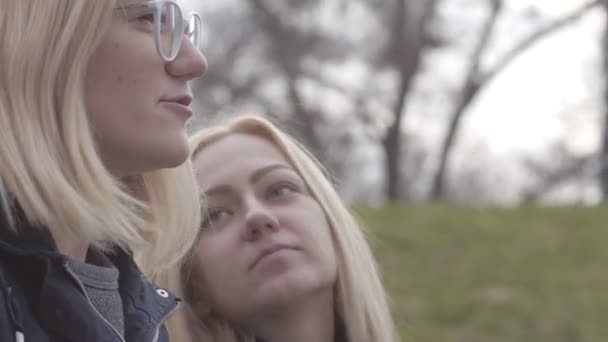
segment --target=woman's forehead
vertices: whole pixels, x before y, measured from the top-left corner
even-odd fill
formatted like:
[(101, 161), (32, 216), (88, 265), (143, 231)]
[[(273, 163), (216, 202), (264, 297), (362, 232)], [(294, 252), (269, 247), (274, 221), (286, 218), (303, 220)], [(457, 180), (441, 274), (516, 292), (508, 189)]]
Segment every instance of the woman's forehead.
[(236, 157), (240, 163), (251, 160), (258, 161), (266, 160), (279, 161), (285, 164), (289, 164), (285, 157), (274, 143), (266, 139), (253, 134), (243, 133), (235, 133), (216, 140), (202, 149), (193, 157), (193, 161), (195, 168), (205, 169), (209, 167), (213, 168), (227, 163), (234, 164)]
[(145, 4), (151, 2), (150, 0), (117, 0), (117, 5), (120, 6), (136, 5), (141, 4)]

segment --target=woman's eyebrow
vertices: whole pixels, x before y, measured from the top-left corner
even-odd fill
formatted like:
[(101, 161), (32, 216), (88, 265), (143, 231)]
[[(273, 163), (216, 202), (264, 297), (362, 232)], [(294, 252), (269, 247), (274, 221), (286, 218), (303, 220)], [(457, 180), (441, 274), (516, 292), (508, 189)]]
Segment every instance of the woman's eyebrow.
[(232, 188), (228, 185), (221, 184), (221, 185), (214, 186), (202, 192), (205, 196), (222, 195), (226, 195), (232, 193)]
[[(284, 164), (277, 163), (265, 166), (253, 172), (249, 178), (249, 182), (253, 184), (259, 181), (262, 177), (271, 172), (278, 169), (284, 169), (289, 171), (294, 172), (292, 168)], [(220, 184), (211, 187), (201, 192), (202, 196), (225, 195), (232, 194), (233, 190), (231, 186), (227, 184)]]
[(291, 171), (293, 171), (294, 170), (290, 167), (284, 164), (278, 163), (274, 164), (272, 164), (261, 168), (257, 170), (250, 176), (249, 180), (251, 184), (258, 182), (262, 177), (268, 173), (277, 169), (287, 169)]

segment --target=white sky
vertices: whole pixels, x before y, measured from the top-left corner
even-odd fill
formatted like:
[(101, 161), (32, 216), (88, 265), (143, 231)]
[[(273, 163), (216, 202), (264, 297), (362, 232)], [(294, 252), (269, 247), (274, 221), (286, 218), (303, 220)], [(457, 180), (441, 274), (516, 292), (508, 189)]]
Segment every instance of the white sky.
[[(590, 89), (593, 83), (585, 73), (593, 69), (592, 63), (599, 63), (600, 58), (598, 45), (603, 17), (601, 11), (597, 11), (579, 24), (575, 24), (538, 44), (511, 64), (479, 98), (472, 108), (464, 125), (461, 136), (476, 140), (480, 139), (491, 145), (493, 151), (503, 153), (515, 150), (528, 150), (542, 147), (548, 141), (570, 135), (560, 117), (575, 107), (584, 107), (586, 111), (597, 110), (598, 89)], [(560, 17), (590, 0), (507, 0), (507, 11), (519, 15), (523, 11), (535, 8), (539, 15), (547, 19)], [(597, 121), (588, 120), (589, 125), (578, 125), (578, 132), (571, 138), (575, 140), (573, 148), (582, 151), (596, 148), (599, 136), (595, 130)], [(226, 0), (218, 1), (209, 0), (200, 5), (202, 0), (178, 0), (188, 10), (202, 6), (207, 10), (215, 6), (226, 6)], [(503, 30), (524, 31), (517, 21), (503, 26)], [(427, 118), (412, 118), (412, 125), (418, 129), (420, 124), (419, 119), (429, 124)], [(458, 0), (452, 2), (475, 3), (483, 5), (484, 1), (474, 0)], [(356, 75), (356, 72), (344, 73), (344, 68), (336, 68), (344, 75)], [(442, 131), (441, 127), (426, 127), (431, 131)], [(503, 50), (513, 41), (502, 38), (505, 43)], [(596, 112), (595, 119), (599, 119)]]
[[(458, 155), (453, 160), (455, 168), (474, 156), (476, 146), (483, 145), (491, 155), (482, 157), (500, 161), (495, 167), (500, 177), (511, 177), (522, 173), (513, 164), (523, 155), (533, 155), (544, 152), (551, 143), (564, 141), (569, 149), (577, 153), (594, 153), (599, 147), (601, 122), (600, 99), (602, 86), (599, 75), (601, 58), (599, 46), (604, 17), (600, 9), (584, 17), (582, 21), (552, 35), (517, 58), (481, 95), (471, 108), (464, 122), (459, 135)], [(498, 28), (497, 43), (487, 61), (491, 63), (518, 38), (536, 28), (538, 23), (530, 25), (530, 18), (521, 19), (522, 12), (532, 16), (540, 23), (563, 16), (590, 0), (507, 0), (507, 17), (503, 18)], [(450, 101), (449, 94), (428, 103), (416, 104), (421, 113), (408, 113), (406, 129), (425, 133), (435, 146), (446, 125), (445, 117), (433, 113), (447, 112), (443, 102)], [(441, 57), (433, 67), (445, 74), (446, 82), (429, 84), (430, 89), (457, 87), (457, 83), (449, 84), (459, 79), (462, 56)], [(452, 0), (445, 3), (461, 15), (472, 20), (486, 11), (478, 11), (488, 3), (484, 0)], [(178, 0), (187, 10), (229, 5), (229, 0), (207, 0), (200, 6), (200, 0)], [(339, 79), (349, 85), (359, 81), (347, 81), (348, 76), (358, 75), (357, 62), (350, 66), (346, 63), (329, 72), (343, 75)], [(369, 169), (370, 179), (376, 179), (381, 171), (378, 165)], [(470, 12), (472, 7), (461, 4), (475, 5), (474, 12)], [(440, 120), (429, 120), (433, 115)], [(461, 8), (468, 8), (465, 14)]]
[[(599, 139), (599, 116), (597, 103), (601, 84), (594, 84), (587, 73), (595, 67), (600, 65), (599, 43), (603, 16), (597, 11), (578, 23), (541, 42), (516, 60), (486, 91), (473, 108), (468, 119), (468, 129), (488, 141), (496, 152), (504, 152), (511, 149), (524, 150), (539, 148), (549, 141), (567, 136), (572, 143), (572, 148), (582, 152), (596, 149)], [(543, 13), (559, 16), (582, 2), (572, 0), (548, 1), (539, 1), (511, 0), (513, 7), (528, 7), (532, 2), (542, 9)], [(591, 118), (587, 120), (587, 125), (566, 125), (561, 118), (566, 115), (574, 116), (578, 112)], [(571, 132), (575, 127), (578, 132)]]

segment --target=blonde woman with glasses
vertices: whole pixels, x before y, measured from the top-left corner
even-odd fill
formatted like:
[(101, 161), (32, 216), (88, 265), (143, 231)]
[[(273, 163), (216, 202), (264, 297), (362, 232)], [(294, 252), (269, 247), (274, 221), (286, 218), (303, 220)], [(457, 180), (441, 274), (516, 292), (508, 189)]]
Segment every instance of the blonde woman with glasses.
[(186, 342), (216, 341), (221, 342), (250, 341), (281, 342), (396, 342), (397, 337), (375, 262), (363, 232), (340, 198), (320, 165), (310, 153), (296, 141), (265, 119), (254, 117), (241, 117), (227, 123), (198, 131), (191, 139), (192, 160), (200, 191), (206, 203), (197, 244), (182, 266), (165, 274), (162, 282), (182, 294), (190, 308), (169, 323), (170, 333), (175, 340)]
[(169, 341), (164, 322), (180, 307), (176, 296), (146, 281), (133, 259), (144, 254), (150, 256), (139, 261), (143, 269), (152, 274), (174, 266), (197, 235), (200, 208), (189, 166), (176, 167), (187, 161), (189, 150), (185, 126), (192, 114), (189, 82), (205, 73), (208, 65), (198, 48), (200, 17), (196, 14), (185, 15), (174, 1), (102, 0), (2, 0), (0, 6), (0, 341), (133, 341)]

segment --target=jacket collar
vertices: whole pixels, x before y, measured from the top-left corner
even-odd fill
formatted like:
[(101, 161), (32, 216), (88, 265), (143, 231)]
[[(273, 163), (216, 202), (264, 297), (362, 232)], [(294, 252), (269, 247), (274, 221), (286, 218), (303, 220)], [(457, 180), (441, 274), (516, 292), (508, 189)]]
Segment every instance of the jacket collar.
[[(48, 229), (30, 224), (20, 210), (16, 210), (15, 223), (18, 229), (9, 229), (8, 222), (0, 209), (0, 255), (7, 263), (21, 266), (14, 269), (18, 278), (25, 280), (28, 303), (35, 311), (42, 325), (48, 330), (63, 334), (67, 339), (80, 341), (91, 340), (100, 341), (115, 340), (113, 332), (90, 304), (77, 285), (78, 280), (73, 278), (66, 268), (67, 258), (58, 252), (56, 245)], [(125, 326), (125, 340), (130, 341), (151, 341), (163, 323), (180, 304), (180, 300), (172, 294), (155, 286), (145, 278), (133, 260), (132, 254), (117, 247), (108, 257), (119, 270), (119, 290), (123, 303)]]
[[(125, 322), (134, 323), (129, 326), (137, 329), (129, 329), (125, 323), (125, 338), (128, 341), (151, 341), (153, 336), (168, 317), (179, 307), (181, 300), (165, 289), (159, 288), (147, 280), (141, 272), (133, 260), (131, 254), (121, 249), (118, 249), (108, 257), (120, 271), (119, 280), (119, 289), (123, 302), (123, 307), (125, 315)], [(152, 335), (148, 336), (151, 331)]]
[(5, 249), (16, 255), (22, 255), (20, 256), (35, 254), (39, 255), (41, 254), (54, 257), (60, 257), (54, 240), (49, 230), (41, 226), (33, 224), (28, 220), (19, 206), (16, 206), (13, 211), (14, 226), (9, 225), (9, 222), (3, 210), (0, 209), (0, 246)]

